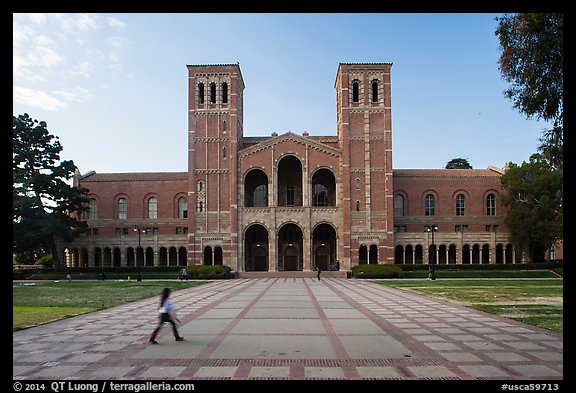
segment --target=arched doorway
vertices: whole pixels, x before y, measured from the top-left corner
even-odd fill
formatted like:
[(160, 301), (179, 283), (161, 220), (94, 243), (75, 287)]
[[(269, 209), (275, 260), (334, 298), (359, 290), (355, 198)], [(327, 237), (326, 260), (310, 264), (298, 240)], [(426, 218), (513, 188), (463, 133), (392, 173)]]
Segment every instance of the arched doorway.
[(312, 236), (312, 243), (314, 259), (312, 266), (313, 269), (318, 267), (322, 270), (336, 270), (336, 246), (337, 242), (335, 229), (329, 224), (319, 224), (314, 230)]
[(299, 159), (289, 154), (281, 159), (278, 165), (278, 187), (277, 191), (278, 199), (278, 206), (302, 206), (302, 165)]
[(245, 271), (268, 271), (268, 254), (269, 246), (267, 229), (264, 226), (257, 224), (251, 226), (246, 230), (244, 243), (245, 257), (244, 267)]
[(299, 270), (303, 270), (303, 235), (300, 227), (294, 224), (287, 224), (282, 226), (278, 234), (278, 270), (290, 271)]

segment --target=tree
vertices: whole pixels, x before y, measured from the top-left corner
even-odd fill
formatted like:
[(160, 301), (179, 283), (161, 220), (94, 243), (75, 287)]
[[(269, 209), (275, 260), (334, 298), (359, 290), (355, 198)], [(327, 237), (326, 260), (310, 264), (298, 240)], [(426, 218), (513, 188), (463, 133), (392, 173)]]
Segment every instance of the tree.
[(455, 158), (451, 160), (446, 164), (445, 169), (473, 169), (467, 159), (459, 158)]
[(563, 178), (561, 169), (553, 169), (545, 157), (541, 154), (532, 154), (529, 163), (525, 162), (520, 166), (512, 163), (508, 164), (510, 168), (501, 178), (502, 183), (508, 194), (503, 197), (503, 203), (509, 208), (505, 220), (510, 232), (510, 240), (528, 256), (529, 263), (533, 257), (533, 249), (545, 250), (552, 246), (555, 241), (563, 238)]
[(71, 241), (87, 228), (86, 223), (77, 219), (79, 214), (87, 210), (87, 189), (73, 186), (67, 183), (73, 177), (76, 167), (71, 160), (60, 161), (61, 144), (56, 137), (48, 133), (46, 122), (31, 119), (27, 113), (13, 118), (13, 252), (17, 253), (41, 248), (52, 253), (54, 266), (57, 271), (62, 269), (56, 246), (56, 239)]
[(502, 75), (511, 85), (505, 92), (506, 97), (513, 101), (514, 107), (529, 118), (535, 117), (553, 123), (553, 127), (545, 131), (541, 139), (540, 150), (553, 167), (563, 167), (562, 149), (563, 145), (563, 13), (522, 13), (520, 14), (507, 14), (501, 18), (496, 18), (499, 24), (495, 33), (499, 38), (502, 51), (499, 60), (499, 67)]

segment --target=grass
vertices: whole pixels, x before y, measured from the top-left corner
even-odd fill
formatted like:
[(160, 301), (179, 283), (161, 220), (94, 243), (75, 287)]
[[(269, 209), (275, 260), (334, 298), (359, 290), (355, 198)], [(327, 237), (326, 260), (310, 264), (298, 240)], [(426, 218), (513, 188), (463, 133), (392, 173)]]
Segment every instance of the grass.
[(174, 291), (206, 283), (201, 281), (179, 282), (175, 281), (169, 282), (164, 281), (134, 282), (118, 282), (108, 281), (102, 282), (74, 281), (70, 282), (64, 281), (49, 282), (45, 281), (30, 283), (13, 283), (13, 331), (21, 330), (30, 327), (82, 314), (96, 311), (138, 300), (158, 296), (164, 287), (169, 287)]
[(445, 299), (482, 311), (558, 332), (563, 332), (563, 280), (439, 280), (433, 281), (421, 280), (417, 281), (403, 280), (401, 281), (378, 281), (379, 284), (402, 288), (429, 296)]

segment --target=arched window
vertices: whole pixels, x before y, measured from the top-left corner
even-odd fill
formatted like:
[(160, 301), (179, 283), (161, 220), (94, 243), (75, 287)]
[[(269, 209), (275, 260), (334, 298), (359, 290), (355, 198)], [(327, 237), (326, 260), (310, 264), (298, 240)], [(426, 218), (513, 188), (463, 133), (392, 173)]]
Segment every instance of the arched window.
[(222, 155), (223, 153), (223, 158), (227, 158), (227, 151), (226, 147), (223, 147), (223, 151)]
[(157, 217), (157, 200), (155, 197), (151, 197), (148, 201), (148, 218), (151, 219), (156, 219)]
[(328, 169), (322, 168), (315, 172), (312, 178), (312, 206), (336, 206), (336, 183), (334, 174)]
[(356, 79), (352, 84), (352, 102), (356, 103), (359, 102), (359, 83)]
[(203, 185), (204, 187), (203, 180), (202, 182), (201, 180), (197, 182), (197, 190), (198, 192), (202, 192), (203, 190)]
[(458, 194), (456, 198), (456, 215), (459, 216), (464, 216), (465, 214), (465, 198), (463, 194)]
[(187, 201), (186, 197), (180, 197), (178, 200), (178, 218), (187, 218)]
[(355, 184), (356, 190), (359, 190), (360, 188), (360, 179), (358, 178), (355, 179)]
[(404, 197), (400, 194), (396, 194), (394, 197), (394, 216), (396, 217), (400, 217), (404, 216)]
[(199, 83), (198, 88), (198, 100), (199, 104), (204, 104), (205, 91), (204, 90), (204, 85), (203, 83)]
[(215, 102), (216, 104), (216, 84), (212, 82), (211, 84), (210, 82), (210, 103), (214, 104)]
[(227, 124), (225, 119), (223, 122), (223, 131), (227, 131)]
[(96, 220), (97, 218), (97, 204), (96, 199), (92, 198), (91, 198), (89, 202), (88, 211), (88, 219), (91, 220)]
[(378, 102), (378, 81), (376, 80), (375, 79), (372, 83), (372, 102)]
[(356, 201), (356, 211), (360, 211), (360, 201)]
[(435, 214), (435, 199), (433, 195), (428, 193), (425, 197), (425, 216), (434, 216)]
[(200, 201), (198, 203), (198, 212), (203, 212), (204, 206), (203, 207), (203, 203), (204, 202)]
[(246, 176), (244, 181), (245, 205), (247, 207), (264, 207), (268, 206), (268, 178), (262, 170), (257, 169), (249, 172)]
[(493, 194), (489, 194), (487, 197), (487, 215), (490, 216), (495, 216), (496, 214), (496, 202), (495, 195)]
[(222, 103), (228, 103), (228, 84), (225, 82), (223, 82), (222, 85)]
[(125, 198), (119, 198), (118, 201), (118, 219), (127, 219), (127, 202)]

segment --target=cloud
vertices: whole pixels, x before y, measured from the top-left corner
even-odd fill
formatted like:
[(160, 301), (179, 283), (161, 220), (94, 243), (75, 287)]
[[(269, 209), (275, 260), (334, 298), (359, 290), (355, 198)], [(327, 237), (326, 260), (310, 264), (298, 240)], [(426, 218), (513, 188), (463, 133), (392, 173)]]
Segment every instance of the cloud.
[(66, 109), (71, 102), (85, 103), (93, 97), (89, 89), (102, 83), (99, 78), (108, 76), (110, 71), (119, 72), (123, 71), (122, 62), (123, 49), (131, 42), (123, 35), (127, 24), (115, 17), (98, 14), (67, 14), (50, 13), (46, 14), (13, 14), (13, 97), (15, 103), (28, 105), (50, 111)]
[(48, 111), (55, 111), (61, 109), (66, 108), (67, 104), (63, 101), (45, 92), (20, 86), (13, 86), (13, 100), (14, 102), (42, 109)]

